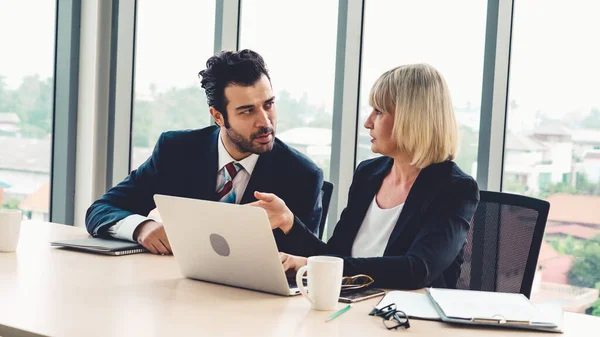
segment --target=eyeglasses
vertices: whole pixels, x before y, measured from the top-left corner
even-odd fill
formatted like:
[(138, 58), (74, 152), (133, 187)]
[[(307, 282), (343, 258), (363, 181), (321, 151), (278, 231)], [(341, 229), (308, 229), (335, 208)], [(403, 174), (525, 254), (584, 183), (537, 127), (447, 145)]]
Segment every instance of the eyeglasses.
[(402, 311), (398, 311), (395, 304), (391, 304), (382, 308), (374, 310), (373, 314), (378, 317), (382, 317), (384, 326), (389, 330), (396, 329), (400, 327), (404, 327), (406, 329), (410, 328), (410, 324), (409, 322), (408, 315)]
[(341, 286), (342, 291), (359, 289), (367, 287), (373, 283), (374, 279), (368, 275), (362, 274), (351, 276), (346, 276), (342, 278), (342, 288)]

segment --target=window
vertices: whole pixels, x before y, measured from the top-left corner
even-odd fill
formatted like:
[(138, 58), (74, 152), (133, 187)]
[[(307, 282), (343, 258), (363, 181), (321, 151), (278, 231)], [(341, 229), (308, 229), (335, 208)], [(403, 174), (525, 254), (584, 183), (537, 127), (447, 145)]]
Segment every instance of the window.
[(423, 0), (403, 1), (387, 0), (389, 1), (367, 1), (365, 6), (360, 94), (359, 123), (357, 154), (357, 164), (376, 155), (370, 151), (370, 137), (363, 125), (370, 112), (368, 97), (372, 85), (382, 73), (399, 65), (414, 63), (428, 63), (437, 68), (445, 77), (451, 92), (454, 108), (459, 125), (461, 146), (456, 161), (465, 172), (475, 176), (474, 170), (477, 159), (479, 122), (480, 114), (486, 21), (486, 1), (470, 1), (458, 2), (438, 0)]
[(275, 94), (278, 117), (277, 137), (289, 145), (304, 153), (323, 169), (325, 178), (329, 180), (329, 169), (331, 150), (331, 135), (336, 49), (338, 1), (306, 1), (290, 2), (275, 0), (263, 0), (259, 1), (243, 0), (242, 4), (240, 26), (240, 49), (250, 48), (262, 55), (269, 69)]
[[(588, 41), (597, 41), (600, 34), (600, 27), (596, 24), (600, 3), (583, 0), (571, 1), (566, 7), (564, 2), (543, 0), (515, 1), (512, 40), (507, 122), (506, 140), (503, 191), (521, 193), (550, 201), (551, 207), (538, 264), (538, 272), (532, 295), (533, 300), (560, 302), (565, 310), (591, 313), (600, 316), (600, 302), (597, 297), (600, 286), (600, 205), (600, 153), (597, 148), (600, 144), (600, 76), (600, 45)], [(519, 152), (527, 150), (532, 154), (524, 160), (517, 160)], [(506, 184), (506, 177), (516, 175), (526, 178)]]
[(0, 208), (21, 209), (25, 218), (45, 221), (49, 220), (50, 188), (50, 164), (52, 121), (54, 56), (56, 1), (44, 1), (36, 2), (36, 9), (32, 11), (31, 2), (10, 1), (0, 3), (0, 44), (4, 50), (0, 54)]
[(136, 168), (148, 158), (155, 143), (162, 132), (170, 130), (196, 128), (209, 126), (211, 122), (205, 95), (198, 78), (199, 71), (204, 69), (206, 61), (214, 52), (215, 1), (198, 1), (176, 0), (169, 1), (153, 0), (137, 1), (137, 13), (134, 102), (131, 167)]

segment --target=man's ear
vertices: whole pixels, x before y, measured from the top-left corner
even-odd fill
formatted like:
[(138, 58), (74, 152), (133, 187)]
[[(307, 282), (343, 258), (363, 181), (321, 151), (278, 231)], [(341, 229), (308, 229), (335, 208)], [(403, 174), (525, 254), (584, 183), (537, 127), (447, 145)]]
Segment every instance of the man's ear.
[(209, 111), (212, 117), (215, 122), (219, 127), (223, 127), (225, 123), (224, 120), (223, 114), (212, 106), (209, 109)]

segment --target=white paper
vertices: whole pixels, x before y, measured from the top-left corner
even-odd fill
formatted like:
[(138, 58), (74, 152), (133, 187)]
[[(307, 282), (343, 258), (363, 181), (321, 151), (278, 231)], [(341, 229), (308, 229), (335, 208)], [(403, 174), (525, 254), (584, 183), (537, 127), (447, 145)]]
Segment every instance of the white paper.
[(431, 303), (427, 295), (418, 293), (402, 291), (389, 291), (382, 299), (375, 308), (379, 309), (395, 302), (397, 310), (403, 311), (411, 318), (418, 318), (425, 319), (440, 320), (440, 317)]

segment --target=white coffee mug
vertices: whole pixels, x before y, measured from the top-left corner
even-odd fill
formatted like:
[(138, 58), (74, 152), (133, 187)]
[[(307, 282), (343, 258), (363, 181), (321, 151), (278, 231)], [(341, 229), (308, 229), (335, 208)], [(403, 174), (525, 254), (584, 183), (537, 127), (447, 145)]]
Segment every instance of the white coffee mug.
[[(316, 310), (334, 310), (337, 308), (339, 296), (341, 291), (341, 285), (343, 273), (343, 259), (337, 257), (323, 256), (314, 256), (308, 258), (308, 262), (306, 266), (301, 267), (296, 274), (296, 283), (302, 295), (312, 303), (312, 308)], [(307, 282), (308, 292), (302, 281), (303, 276), (306, 271), (308, 272)]]
[(19, 239), (21, 223), (22, 219), (22, 215), (21, 211), (17, 210), (8, 210), (0, 209), (0, 252), (14, 252), (17, 247)]

